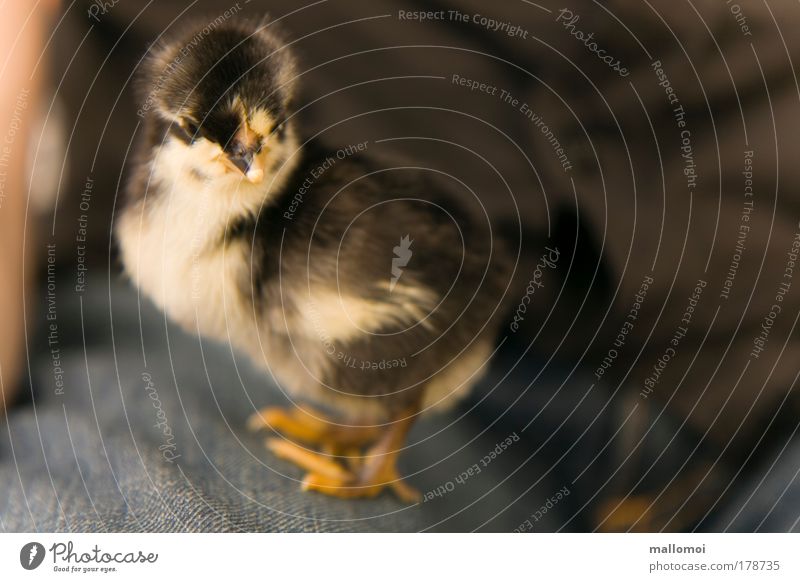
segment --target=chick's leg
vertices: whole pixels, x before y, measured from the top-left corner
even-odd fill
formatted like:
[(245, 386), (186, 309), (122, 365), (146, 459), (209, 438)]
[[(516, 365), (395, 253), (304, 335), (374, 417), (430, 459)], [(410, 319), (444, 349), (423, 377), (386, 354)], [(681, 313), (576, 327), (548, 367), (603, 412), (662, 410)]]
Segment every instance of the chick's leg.
[(419, 502), (420, 494), (401, 479), (396, 467), (397, 459), (405, 443), (408, 432), (414, 421), (416, 409), (407, 409), (390, 425), (384, 429), (384, 433), (376, 443), (368, 449), (362, 461), (348, 478), (344, 479), (331, 476), (320, 471), (313, 471), (307, 475), (303, 483), (304, 489), (315, 490), (328, 495), (345, 498), (374, 497), (387, 488), (391, 489), (400, 500), (408, 503)]

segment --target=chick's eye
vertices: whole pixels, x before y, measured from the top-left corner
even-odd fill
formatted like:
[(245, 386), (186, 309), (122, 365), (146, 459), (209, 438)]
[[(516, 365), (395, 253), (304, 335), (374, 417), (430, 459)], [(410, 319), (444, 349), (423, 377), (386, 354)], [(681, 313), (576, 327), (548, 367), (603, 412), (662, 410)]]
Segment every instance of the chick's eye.
[(185, 119), (183, 119), (178, 125), (180, 129), (185, 133), (185, 137), (190, 141), (193, 142), (199, 137), (199, 126), (192, 121)]
[(171, 132), (187, 143), (194, 143), (199, 136), (198, 133), (198, 127), (191, 122), (189, 122), (184, 119), (177, 123), (171, 124), (170, 129)]
[(238, 143), (234, 143), (229, 149), (229, 156), (232, 158), (239, 158), (244, 157), (247, 152), (245, 147)]

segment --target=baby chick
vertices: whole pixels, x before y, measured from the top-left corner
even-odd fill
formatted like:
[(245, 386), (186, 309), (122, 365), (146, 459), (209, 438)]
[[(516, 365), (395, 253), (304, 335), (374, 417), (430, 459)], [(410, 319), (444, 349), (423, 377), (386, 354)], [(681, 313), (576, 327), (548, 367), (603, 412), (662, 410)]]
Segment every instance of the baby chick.
[(249, 355), (299, 401), (313, 403), (335, 414), (336, 421), (307, 406), (289, 411), (271, 407), (255, 413), (248, 425), (255, 430), (270, 427), (281, 434), (267, 442), (272, 451), (308, 470), (302, 487), (342, 497), (371, 497), (388, 487), (408, 503), (419, 495), (399, 477), (395, 463), (417, 414), (450, 405), (464, 396), (486, 370), (502, 319), (500, 305), (513, 269), (487, 224), (473, 220), (444, 186), (422, 171), (382, 165), (364, 155), (365, 143), (337, 148), (300, 138), (293, 108), (297, 75), (294, 60), (270, 22), (229, 21), (201, 33), (194, 29), (152, 49), (139, 80), (143, 92), (144, 132), (116, 230), (125, 271), (142, 292), (188, 331), (227, 342)]

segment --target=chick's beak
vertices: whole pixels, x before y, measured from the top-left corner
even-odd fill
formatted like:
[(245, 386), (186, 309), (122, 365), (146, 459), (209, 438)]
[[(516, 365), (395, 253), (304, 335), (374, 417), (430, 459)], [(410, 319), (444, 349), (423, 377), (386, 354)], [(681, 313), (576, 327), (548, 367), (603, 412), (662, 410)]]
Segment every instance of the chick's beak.
[(233, 156), (229, 157), (231, 162), (251, 183), (257, 184), (261, 182), (264, 176), (263, 163), (258, 151), (250, 150), (241, 155)]

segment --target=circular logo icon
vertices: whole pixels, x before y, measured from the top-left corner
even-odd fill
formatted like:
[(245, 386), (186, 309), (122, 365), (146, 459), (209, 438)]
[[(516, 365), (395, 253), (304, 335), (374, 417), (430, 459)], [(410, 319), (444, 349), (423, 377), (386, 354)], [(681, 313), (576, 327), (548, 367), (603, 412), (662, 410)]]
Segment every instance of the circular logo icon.
[(32, 570), (41, 565), (45, 557), (45, 549), (43, 545), (37, 542), (29, 542), (23, 546), (20, 552), (20, 562), (23, 568), (27, 570)]

